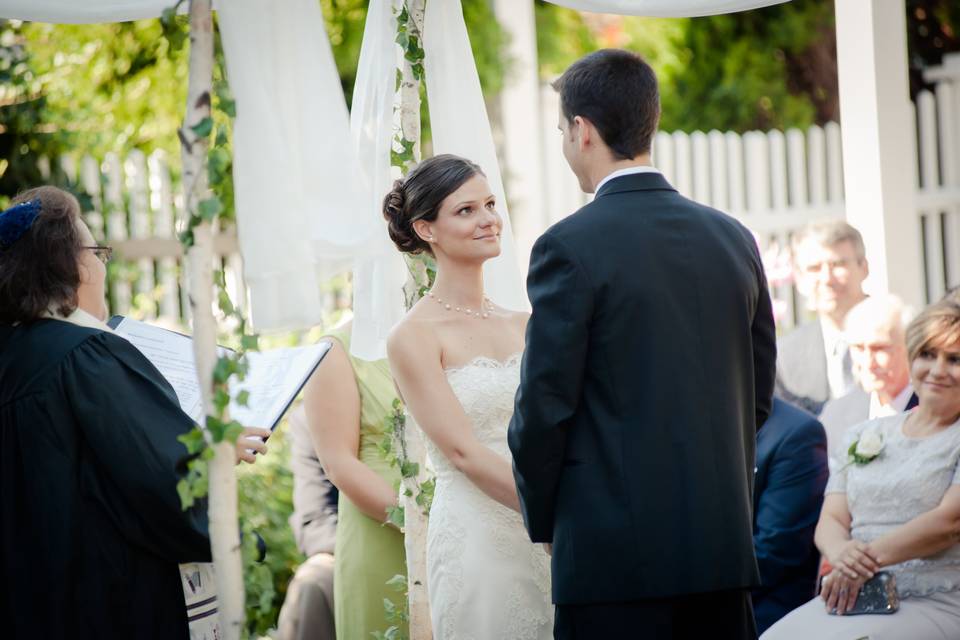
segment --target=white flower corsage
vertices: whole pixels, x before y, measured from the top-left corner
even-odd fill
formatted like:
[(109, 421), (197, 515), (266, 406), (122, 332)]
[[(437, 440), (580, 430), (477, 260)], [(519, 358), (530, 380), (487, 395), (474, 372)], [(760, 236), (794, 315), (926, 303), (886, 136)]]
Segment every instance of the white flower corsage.
[(871, 462), (879, 456), (885, 447), (885, 442), (882, 434), (876, 429), (872, 429), (861, 433), (859, 438), (852, 443), (848, 449), (848, 464), (855, 464), (859, 466), (865, 465)]

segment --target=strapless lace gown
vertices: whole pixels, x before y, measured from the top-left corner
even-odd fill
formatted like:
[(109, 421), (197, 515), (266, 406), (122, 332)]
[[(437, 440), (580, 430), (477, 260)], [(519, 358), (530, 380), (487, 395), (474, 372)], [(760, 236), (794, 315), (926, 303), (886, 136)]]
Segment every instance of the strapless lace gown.
[[(488, 497), (450, 463), (427, 438), (428, 458), (436, 473), (436, 488), (428, 525), (427, 544), (428, 589), (435, 640), (547, 640), (552, 637), (553, 615), (550, 593), (550, 560), (541, 546), (530, 542), (519, 514)], [(479, 441), (509, 461), (507, 432), (520, 375), (520, 353), (503, 362), (479, 357), (463, 367), (446, 370), (448, 381), (471, 421)]]

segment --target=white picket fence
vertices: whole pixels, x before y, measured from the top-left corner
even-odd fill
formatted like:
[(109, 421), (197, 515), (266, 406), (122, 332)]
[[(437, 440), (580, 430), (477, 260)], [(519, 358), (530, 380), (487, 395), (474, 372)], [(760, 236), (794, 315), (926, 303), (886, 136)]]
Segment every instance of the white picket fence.
[[(123, 160), (116, 153), (108, 153), (101, 161), (89, 156), (64, 156), (59, 159), (59, 169), (92, 198), (92, 210), (84, 212), (84, 217), (96, 240), (113, 247), (115, 257), (108, 269), (108, 300), (111, 313), (129, 314), (142, 319), (158, 319), (173, 325), (185, 325), (189, 319), (189, 310), (183, 278), (183, 252), (177, 236), (183, 220), (182, 196), (173, 179), (169, 164), (162, 150), (148, 156), (134, 149)], [(214, 268), (223, 268), (228, 289), (234, 303), (242, 309), (247, 302), (242, 276), (242, 263), (233, 229), (226, 229), (216, 237)], [(52, 168), (47, 164), (41, 170), (49, 175)]]
[[(781, 326), (790, 327), (805, 314), (790, 279), (788, 250), (792, 234), (811, 221), (845, 216), (840, 125), (830, 122), (824, 127), (813, 126), (806, 130), (731, 132), (657, 133), (653, 149), (654, 163), (681, 194), (735, 216), (756, 234), (766, 262)], [(935, 93), (921, 92), (916, 106), (918, 171), (916, 210), (903, 215), (915, 215), (921, 228), (927, 301), (939, 299), (947, 289), (960, 284), (960, 88), (941, 81)], [(555, 122), (559, 107), (557, 93), (547, 85), (542, 94), (545, 149), (545, 203), (553, 222), (588, 202), (562, 157)]]
[[(792, 233), (812, 220), (844, 216), (844, 193), (840, 125), (831, 122), (824, 127), (738, 134), (731, 132), (658, 133), (653, 147), (654, 162), (682, 194), (736, 216), (756, 234), (765, 258), (781, 326), (789, 327), (805, 314), (791, 282), (788, 249)], [(111, 153), (102, 158), (63, 156), (59, 168), (93, 198), (93, 208), (86, 215), (95, 237), (115, 247), (118, 260), (110, 268), (109, 297), (112, 311), (182, 324), (188, 320), (189, 307), (182, 281), (182, 251), (175, 235), (182, 218), (182, 200), (163, 152), (155, 152), (148, 157), (136, 149), (123, 158)], [(916, 210), (903, 213), (916, 216), (921, 229), (927, 301), (937, 300), (947, 289), (960, 285), (960, 82), (941, 81), (934, 92), (921, 92), (916, 104), (917, 144)], [(587, 200), (562, 157), (556, 126), (557, 94), (546, 86), (541, 97), (545, 143), (542, 155), (544, 172), (543, 205), (551, 223), (582, 206)], [(224, 269), (232, 299), (243, 308), (246, 298), (235, 234), (231, 228), (218, 236), (216, 267)]]

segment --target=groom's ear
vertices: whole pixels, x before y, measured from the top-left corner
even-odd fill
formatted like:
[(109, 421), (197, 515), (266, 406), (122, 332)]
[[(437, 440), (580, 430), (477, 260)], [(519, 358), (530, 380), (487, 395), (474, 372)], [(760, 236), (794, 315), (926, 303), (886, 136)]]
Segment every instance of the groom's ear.
[(591, 144), (594, 133), (593, 125), (590, 121), (578, 115), (574, 117), (572, 124), (573, 134), (576, 136), (579, 150), (582, 151)]

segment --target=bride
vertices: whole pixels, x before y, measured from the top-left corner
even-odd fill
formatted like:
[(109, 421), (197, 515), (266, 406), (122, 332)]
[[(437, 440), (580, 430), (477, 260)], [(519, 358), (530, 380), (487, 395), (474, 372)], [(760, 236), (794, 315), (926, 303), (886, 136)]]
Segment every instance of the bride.
[(506, 437), (520, 374), (520, 360), (528, 314), (501, 309), (484, 296), (482, 263), (499, 255), (502, 222), (487, 180), (478, 165), (453, 155), (439, 155), (423, 162), (385, 197), (383, 209), (391, 238), (401, 251), (411, 253), (430, 252), (437, 260), (437, 275), (432, 289), (412, 308), (392, 332), (387, 343), (391, 370), (408, 410), (428, 437), (427, 452), (437, 477), (427, 536), (428, 589), (435, 640), (551, 639), (553, 616), (550, 593), (549, 559), (541, 546), (531, 544), (522, 523)]

